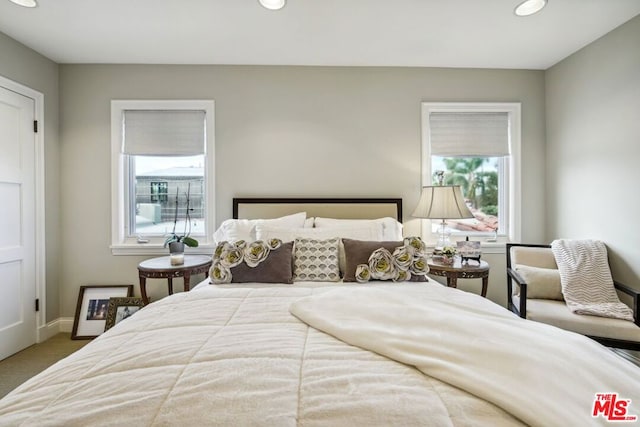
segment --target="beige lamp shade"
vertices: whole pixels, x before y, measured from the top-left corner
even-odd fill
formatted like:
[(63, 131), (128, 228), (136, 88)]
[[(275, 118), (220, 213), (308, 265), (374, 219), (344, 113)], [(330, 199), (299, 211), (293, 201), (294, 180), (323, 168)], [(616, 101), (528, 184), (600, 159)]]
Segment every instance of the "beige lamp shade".
[(456, 219), (473, 218), (473, 215), (466, 205), (460, 186), (450, 186), (445, 185), (441, 186), (427, 186), (423, 187), (421, 196), (417, 206), (412, 214), (413, 217), (431, 219)]

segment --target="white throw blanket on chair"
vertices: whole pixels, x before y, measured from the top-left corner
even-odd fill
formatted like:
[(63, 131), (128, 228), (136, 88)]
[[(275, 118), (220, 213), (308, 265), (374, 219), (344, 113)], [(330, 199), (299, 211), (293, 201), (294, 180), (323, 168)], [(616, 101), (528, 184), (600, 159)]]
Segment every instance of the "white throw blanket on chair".
[(631, 309), (620, 301), (615, 290), (608, 262), (606, 247), (602, 241), (586, 240), (555, 240), (550, 244), (560, 273), (562, 292), (567, 305), (571, 311), (577, 314), (582, 314), (614, 318), (633, 321), (633, 313)]

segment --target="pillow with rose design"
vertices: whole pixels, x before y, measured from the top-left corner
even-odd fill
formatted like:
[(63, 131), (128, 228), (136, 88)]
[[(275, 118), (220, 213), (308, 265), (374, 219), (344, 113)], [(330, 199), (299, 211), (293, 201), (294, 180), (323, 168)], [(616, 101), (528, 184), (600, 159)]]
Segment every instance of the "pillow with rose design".
[(343, 280), (345, 282), (366, 282), (370, 280), (385, 280), (402, 281), (406, 280), (417, 281), (427, 281), (426, 275), (428, 271), (426, 245), (419, 237), (410, 237), (400, 241), (374, 242), (343, 239), (343, 243), (345, 248), (346, 262), (345, 274)]
[(272, 239), (268, 241), (258, 240), (250, 243), (239, 241), (234, 243), (224, 242), (219, 243), (214, 252), (212, 265), (209, 275), (212, 283), (217, 284), (258, 282), (256, 283), (278, 283), (289, 284), (293, 283), (292, 254), (294, 242), (284, 243), (278, 239)]

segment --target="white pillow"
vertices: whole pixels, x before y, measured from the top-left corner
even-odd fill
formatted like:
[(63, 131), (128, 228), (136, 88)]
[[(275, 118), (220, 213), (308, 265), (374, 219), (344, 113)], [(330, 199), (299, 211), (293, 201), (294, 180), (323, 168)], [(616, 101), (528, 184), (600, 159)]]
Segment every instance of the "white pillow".
[(304, 227), (306, 216), (306, 211), (273, 219), (256, 219), (252, 220), (244, 219), (229, 219), (224, 221), (216, 231), (213, 236), (216, 243), (224, 241), (234, 242), (240, 240), (252, 241), (256, 240), (256, 227), (259, 225), (268, 224), (274, 226), (286, 228), (299, 228)]
[(362, 224), (358, 226), (350, 227), (322, 228), (285, 228), (268, 224), (259, 224), (255, 226), (257, 240), (265, 240), (275, 238), (281, 239), (284, 242), (294, 241), (297, 238), (329, 239), (335, 237), (359, 240), (376, 241), (382, 240), (382, 231), (380, 225), (371, 223), (373, 224)]
[[(403, 228), (402, 224), (393, 218), (387, 217), (376, 219), (340, 219), (315, 217), (314, 224), (315, 228), (325, 228), (329, 227), (333, 228), (340, 227), (357, 227), (364, 225), (374, 224), (381, 228), (382, 238), (379, 240), (388, 241), (398, 241), (403, 240)], [(361, 241), (366, 239), (357, 239)]]
[(304, 228), (313, 228), (314, 226), (314, 217), (309, 217), (308, 219), (307, 217), (304, 223)]

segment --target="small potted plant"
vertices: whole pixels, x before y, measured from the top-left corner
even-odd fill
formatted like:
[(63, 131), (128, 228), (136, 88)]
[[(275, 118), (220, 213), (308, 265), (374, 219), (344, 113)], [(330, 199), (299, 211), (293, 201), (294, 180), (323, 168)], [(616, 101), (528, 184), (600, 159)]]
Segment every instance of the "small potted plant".
[(457, 252), (456, 248), (455, 248), (451, 246), (444, 246), (441, 251), (442, 259), (442, 263), (447, 264), (453, 264), (454, 260), (454, 258)]
[(186, 198), (185, 228), (182, 234), (178, 234), (176, 230), (178, 218), (179, 190), (176, 189), (175, 207), (174, 214), (174, 223), (172, 233), (168, 234), (164, 243), (164, 247), (169, 247), (171, 263), (173, 265), (179, 265), (184, 263), (184, 250), (185, 245), (191, 247), (198, 247), (198, 241), (190, 236), (191, 230), (191, 224), (190, 213), (192, 209), (190, 207), (190, 184), (189, 182)]

